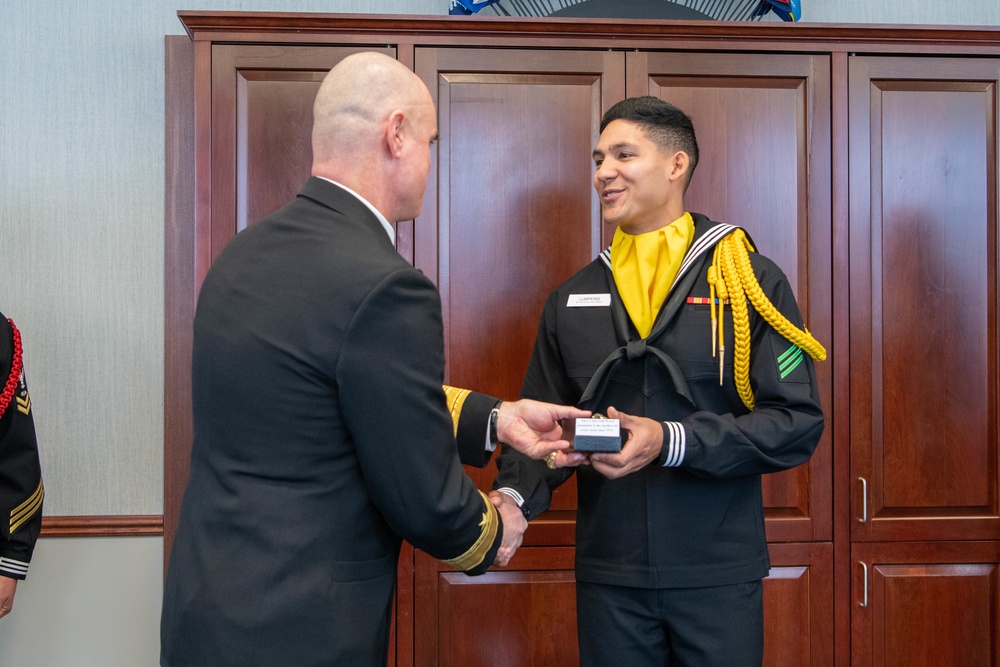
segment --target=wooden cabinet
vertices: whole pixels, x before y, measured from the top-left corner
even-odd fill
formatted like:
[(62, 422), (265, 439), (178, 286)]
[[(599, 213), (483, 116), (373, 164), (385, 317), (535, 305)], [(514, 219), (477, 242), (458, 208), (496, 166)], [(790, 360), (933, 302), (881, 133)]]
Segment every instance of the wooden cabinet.
[(850, 74), (851, 210), (852, 452), (854, 535), (855, 540), (1000, 539), (997, 385), (998, 380), (997, 297), (997, 88), (1000, 83), (999, 60), (853, 57)]
[(857, 581), (852, 600), (852, 663), (860, 665), (986, 666), (1000, 664), (997, 562), (1000, 534), (997, 390), (998, 374), (997, 305), (997, 92), (1000, 81), (1000, 59), (885, 58), (871, 55), (850, 60), (851, 248), (851, 434), (852, 580)]
[[(580, 20), (526, 20), (181, 12), (192, 50), (167, 62), (187, 68), (192, 107), (168, 103), (173, 138), (189, 123), (193, 146), (168, 145), (167, 303), (167, 369), (189, 362), (190, 324), (198, 286), (215, 256), (233, 235), (291, 198), (309, 173), (312, 98), (324, 73), (348, 53), (376, 49), (396, 57), (424, 79), (438, 107), (440, 136), (420, 218), (397, 226), (399, 251), (435, 281), (442, 294), (449, 382), (512, 398), (520, 387), (545, 295), (610, 243), (591, 184), (591, 154), (604, 110), (627, 95), (659, 95), (693, 115), (703, 157), (687, 197), (688, 208), (743, 227), (788, 275), (810, 330), (826, 345), (831, 359), (817, 367), (828, 424), (810, 463), (765, 479), (766, 525), (774, 567), (765, 582), (766, 665), (1000, 665), (996, 581), (1000, 538), (1000, 458), (998, 454), (997, 163), (999, 30)], [(400, 564), (391, 662), (397, 665), (576, 665), (574, 560), (576, 492), (572, 481), (557, 492), (552, 511), (533, 522), (512, 564), (472, 580), (407, 547)], [(190, 395), (182, 373), (169, 372), (166, 390), (165, 548), (169, 551), (188, 463)], [(482, 489), (489, 488), (495, 469), (468, 470)], [(945, 645), (929, 646), (935, 630)]]
[(888, 667), (990, 667), (1000, 664), (1000, 644), (997, 640), (1000, 616), (1000, 542), (994, 541), (942, 542), (887, 542), (854, 544), (853, 556), (857, 585), (852, 593), (852, 665)]

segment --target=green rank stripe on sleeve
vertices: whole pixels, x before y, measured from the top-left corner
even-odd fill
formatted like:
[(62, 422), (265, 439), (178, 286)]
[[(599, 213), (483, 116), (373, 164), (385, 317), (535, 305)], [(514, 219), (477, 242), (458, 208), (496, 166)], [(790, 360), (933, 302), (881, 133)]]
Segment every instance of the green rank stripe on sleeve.
[(790, 343), (780, 335), (772, 334), (771, 339), (771, 344), (774, 354), (779, 378), (781, 382), (809, 382), (809, 377), (805, 360), (805, 352), (798, 346)]

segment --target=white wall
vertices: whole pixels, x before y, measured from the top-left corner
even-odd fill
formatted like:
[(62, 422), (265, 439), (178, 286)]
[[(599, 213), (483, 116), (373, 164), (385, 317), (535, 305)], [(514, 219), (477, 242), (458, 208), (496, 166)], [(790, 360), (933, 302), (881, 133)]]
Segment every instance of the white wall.
[(162, 563), (162, 538), (49, 538), (36, 549), (29, 578), (18, 585), (13, 612), (0, 622), (0, 665), (7, 667), (137, 667), (157, 665), (159, 645), (158, 628), (161, 601)]
[[(175, 11), (189, 9), (446, 14), (448, 0), (287, 0), (280, 2), (121, 0), (0, 0), (0, 177), (0, 309), (21, 327), (47, 491), (46, 515), (158, 514), (162, 512), (163, 292), (163, 142), (163, 35), (184, 33)], [(40, 540), (28, 581), (20, 586), (13, 615), (0, 622), (0, 665), (15, 667), (150, 665), (156, 664), (162, 540), (158, 538), (48, 539)], [(804, 22), (1000, 24), (1000, 3), (977, 0), (872, 2), (868, 0), (802, 0)]]
[(926, 0), (898, 0), (875, 2), (868, 0), (800, 0), (803, 22), (820, 23), (921, 24), (1000, 26), (1000, 3), (987, 0), (956, 0), (952, 2), (933, 2)]

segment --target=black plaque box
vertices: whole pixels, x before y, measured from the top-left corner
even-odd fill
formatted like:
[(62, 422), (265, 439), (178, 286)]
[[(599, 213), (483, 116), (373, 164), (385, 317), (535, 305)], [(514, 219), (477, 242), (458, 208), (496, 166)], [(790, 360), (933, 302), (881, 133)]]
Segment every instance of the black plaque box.
[(617, 452), (621, 451), (623, 437), (618, 419), (609, 419), (596, 415), (590, 418), (568, 419), (562, 421), (563, 431), (563, 437), (570, 441), (574, 450), (585, 452)]

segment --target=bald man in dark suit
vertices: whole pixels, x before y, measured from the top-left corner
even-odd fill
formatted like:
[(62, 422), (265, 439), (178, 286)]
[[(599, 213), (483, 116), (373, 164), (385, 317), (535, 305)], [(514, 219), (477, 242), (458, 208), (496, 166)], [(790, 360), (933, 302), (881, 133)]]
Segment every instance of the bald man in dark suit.
[(215, 261), (202, 286), (195, 319), (193, 358), (194, 437), (191, 470), (166, 584), (162, 621), (161, 665), (296, 665), (385, 666), (391, 606), (401, 539), (473, 575), (510, 558), (527, 524), (508, 496), (485, 497), (462, 469), (462, 462), (484, 466), (490, 446), (501, 440), (536, 458), (567, 447), (557, 420), (590, 413), (534, 401), (502, 402), (481, 394), (442, 387), (444, 362), (440, 298), (433, 284), (395, 251), (391, 223), (419, 215), (437, 131), (434, 104), (422, 81), (395, 60), (372, 52), (350, 55), (325, 77), (314, 104), (313, 175), (293, 202), (238, 234)]

